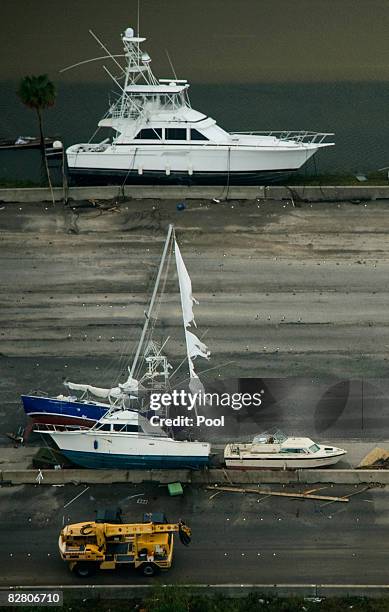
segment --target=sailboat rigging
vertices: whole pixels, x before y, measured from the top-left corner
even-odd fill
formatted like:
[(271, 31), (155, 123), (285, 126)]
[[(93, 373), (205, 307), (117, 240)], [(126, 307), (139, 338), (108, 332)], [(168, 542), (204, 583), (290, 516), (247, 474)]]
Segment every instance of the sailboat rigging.
[[(178, 245), (173, 224), (169, 226), (153, 290), (134, 357), (126, 380), (108, 388), (71, 381), (64, 383), (69, 391), (82, 393), (80, 398), (71, 394), (52, 397), (29, 395), (22, 395), (23, 406), (26, 413), (32, 420), (33, 425), (39, 423), (56, 426), (90, 427), (112, 411), (129, 409), (131, 401), (137, 398), (142, 391), (158, 388), (167, 389), (171, 367), (166, 356), (161, 353), (167, 341), (166, 339), (160, 348), (152, 339), (152, 335), (157, 297), (161, 291), (161, 285), (164, 273), (166, 278), (172, 249), (174, 249), (179, 286), (190, 380), (189, 387), (193, 393), (203, 391), (202, 384), (195, 370), (193, 360), (199, 357), (209, 359), (210, 353), (205, 345), (189, 327), (195, 326), (193, 307), (196, 301), (192, 294), (191, 281)], [(148, 367), (142, 376), (141, 367), (144, 363)]]

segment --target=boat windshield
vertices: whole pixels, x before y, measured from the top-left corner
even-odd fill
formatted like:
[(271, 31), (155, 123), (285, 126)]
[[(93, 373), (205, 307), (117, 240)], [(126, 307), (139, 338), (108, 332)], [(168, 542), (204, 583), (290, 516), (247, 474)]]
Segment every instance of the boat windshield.
[(264, 432), (255, 436), (253, 439), (253, 444), (280, 444), (285, 441), (287, 437), (284, 433), (279, 430), (273, 430), (275, 431)]
[(319, 445), (318, 445), (315, 443), (309, 447), (309, 452), (311, 453), (315, 453), (319, 451), (320, 449)]

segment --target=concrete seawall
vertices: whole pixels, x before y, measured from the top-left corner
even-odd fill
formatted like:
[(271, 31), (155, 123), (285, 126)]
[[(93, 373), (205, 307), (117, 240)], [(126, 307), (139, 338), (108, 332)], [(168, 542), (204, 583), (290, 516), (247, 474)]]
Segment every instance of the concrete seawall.
[[(382, 199), (389, 199), (389, 186), (289, 186), (235, 186), (225, 187), (221, 185), (213, 186), (135, 185), (123, 187), (117, 186), (71, 187), (68, 191), (68, 197), (75, 201), (86, 200), (109, 200), (121, 197), (140, 199), (192, 199), (249, 200), (255, 199), (307, 201), (311, 202), (330, 201), (364, 200), (371, 201)], [(51, 191), (47, 188), (2, 188), (0, 192), (0, 202), (7, 203), (30, 203), (47, 201), (52, 202)], [(55, 201), (61, 201), (64, 197), (64, 191), (60, 186), (53, 189)]]
[(200, 485), (228, 485), (232, 483), (241, 485), (250, 484), (313, 484), (321, 483), (338, 484), (378, 484), (385, 485), (389, 484), (389, 471), (381, 470), (341, 470), (329, 469), (285, 471), (264, 470), (252, 471), (212, 469), (208, 471), (198, 472), (187, 470), (91, 470), (84, 469), (47, 470), (28, 469), (24, 470), (3, 470), (0, 474), (0, 485), (40, 484), (44, 485), (63, 484), (110, 484), (125, 483), (138, 484), (144, 482), (151, 482), (165, 484), (179, 481), (184, 484)]

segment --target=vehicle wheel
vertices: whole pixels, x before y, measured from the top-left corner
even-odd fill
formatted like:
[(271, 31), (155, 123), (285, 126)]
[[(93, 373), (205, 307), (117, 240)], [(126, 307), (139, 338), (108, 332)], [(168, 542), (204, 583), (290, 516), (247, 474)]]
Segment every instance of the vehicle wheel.
[(73, 569), (74, 573), (78, 576), (82, 578), (85, 578), (91, 576), (95, 574), (97, 570), (97, 564), (93, 562), (78, 562)]
[(151, 577), (155, 575), (156, 571), (156, 568), (154, 564), (152, 563), (146, 563), (141, 566), (140, 570), (143, 575), (147, 577)]

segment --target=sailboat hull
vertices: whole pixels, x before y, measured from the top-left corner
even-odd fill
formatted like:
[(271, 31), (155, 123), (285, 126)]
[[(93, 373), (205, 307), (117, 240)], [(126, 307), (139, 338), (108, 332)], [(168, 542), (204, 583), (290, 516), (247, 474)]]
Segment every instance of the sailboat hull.
[(91, 427), (106, 414), (111, 406), (93, 403), (65, 400), (47, 397), (22, 395), (23, 410), (29, 418), (30, 417), (33, 423), (41, 423), (53, 425), (68, 425), (78, 427)]

